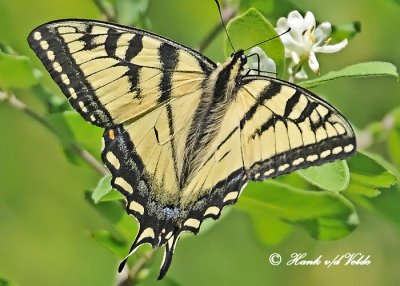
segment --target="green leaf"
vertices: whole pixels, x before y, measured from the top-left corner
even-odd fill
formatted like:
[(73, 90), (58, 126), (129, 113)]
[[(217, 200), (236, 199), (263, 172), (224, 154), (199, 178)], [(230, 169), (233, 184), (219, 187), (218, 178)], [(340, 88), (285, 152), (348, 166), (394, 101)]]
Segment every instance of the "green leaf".
[(361, 184), (356, 182), (351, 182), (348, 187), (346, 191), (348, 193), (365, 196), (370, 198), (375, 197), (381, 194), (381, 190), (380, 192), (379, 190), (366, 185)]
[(385, 168), (375, 160), (363, 153), (357, 151), (356, 155), (352, 156), (348, 161), (348, 165), (350, 170), (351, 181), (360, 183), (360, 184), (376, 188), (385, 188), (389, 187), (398, 181), (397, 177)]
[(256, 218), (253, 218), (253, 225), (255, 229), (256, 234), (260, 241), (268, 245), (274, 245), (279, 243), (285, 239), (292, 231), (292, 225), (277, 218), (266, 214), (258, 214)]
[(82, 167), (89, 167), (89, 165), (76, 153), (76, 149), (73, 148), (73, 145), (64, 145), (63, 148), (63, 152), (69, 162), (75, 165)]
[(0, 286), (16, 286), (19, 285), (15, 283), (3, 278), (0, 278)]
[(112, 225), (121, 238), (118, 237), (118, 239), (123, 240), (130, 242), (139, 228), (135, 220), (131, 216), (127, 215), (122, 202), (116, 201), (101, 201), (96, 204), (92, 199), (91, 192), (86, 192), (86, 200), (105, 218), (112, 223)]
[(124, 199), (123, 195), (119, 192), (113, 189), (111, 185), (111, 181), (112, 177), (111, 174), (107, 174), (107, 175), (101, 178), (98, 183), (92, 194), (92, 198), (96, 204), (100, 202), (115, 201)]
[(310, 184), (306, 181), (296, 172), (293, 172), (291, 173), (279, 176), (275, 178), (274, 177), (274, 181), (300, 189), (308, 189), (310, 188)]
[[(230, 213), (232, 210), (232, 208), (227, 207), (226, 209), (225, 207), (221, 213), (221, 215), (218, 220), (210, 219), (212, 218), (207, 219), (202, 222), (201, 227), (198, 234), (199, 235), (203, 234), (209, 231), (217, 224), (230, 214)], [(185, 234), (183, 234), (181, 238), (185, 238)], [(191, 234), (188, 233), (189, 237)]]
[(103, 196), (100, 200), (99, 202), (116, 201), (122, 201), (124, 200), (124, 196), (121, 193), (114, 189), (111, 189), (111, 191)]
[(397, 69), (393, 64), (386, 62), (367, 62), (365, 63), (361, 63), (349, 66), (339, 71), (334, 71), (330, 72), (325, 75), (312, 80), (304, 81), (299, 83), (302, 87), (309, 88), (317, 86), (327, 82), (341, 78), (361, 78), (383, 76), (392, 76), (398, 79), (399, 77)]
[(387, 188), (396, 183), (398, 180), (396, 176), (385, 168), (379, 163), (368, 155), (358, 152), (348, 160), (348, 164), (350, 171), (350, 182), (348, 187), (344, 193), (351, 195), (353, 200), (357, 200), (353, 195), (359, 195), (371, 198), (380, 195), (380, 188)]
[(101, 150), (101, 140), (103, 132), (101, 128), (95, 126), (85, 121), (77, 112), (73, 111), (67, 111), (62, 114), (67, 124), (73, 133), (76, 140), (80, 145), (98, 158)]
[(400, 201), (400, 187), (398, 183), (386, 191), (380, 196), (375, 199), (371, 203), (373, 207), (377, 212), (379, 216), (383, 215), (392, 222), (396, 226), (399, 231), (400, 229), (400, 210), (398, 202)]
[(133, 25), (139, 20), (140, 16), (144, 15), (148, 7), (149, 1), (150, 0), (116, 0), (115, 5), (117, 21), (119, 23), (127, 25)]
[[(263, 182), (251, 183), (239, 200), (238, 207), (250, 214), (256, 225), (262, 225), (264, 216), (276, 219), (288, 225), (299, 225), (306, 229), (314, 238), (325, 240), (337, 239), (347, 235), (355, 228), (358, 223), (358, 218), (353, 206), (349, 201), (342, 196), (329, 191), (309, 191), (298, 189), (272, 180)], [(281, 232), (278, 234), (274, 234), (274, 238), (283, 237), (288, 233), (288, 229), (281, 226), (276, 229), (266, 228), (263, 232)], [(260, 233), (258, 237), (263, 237), (265, 234)], [(262, 231), (258, 226), (258, 232)], [(272, 240), (268, 239), (267, 243)]]
[(390, 156), (391, 160), (399, 167), (400, 167), (400, 147), (399, 149), (400, 143), (400, 107), (397, 107), (388, 114), (384, 121), (384, 123), (382, 127), (383, 130), (388, 129), (390, 130), (388, 136), (387, 145), (388, 143), (388, 149)]
[(92, 125), (87, 122), (75, 111), (65, 111), (67, 112), (50, 114), (47, 119), (51, 126), (57, 133), (63, 145), (66, 156), (69, 161), (74, 164), (84, 166), (89, 166), (76, 153), (73, 144), (78, 144), (98, 159), (99, 161), (100, 159), (102, 129)]
[(58, 136), (64, 145), (65, 146), (74, 142), (75, 141), (75, 137), (73, 132), (67, 121), (65, 113), (53, 113), (55, 114), (50, 114), (47, 116), (47, 120), (52, 127), (56, 132)]
[[(272, 25), (259, 11), (253, 8), (249, 8), (245, 13), (234, 18), (228, 23), (227, 28), (228, 33), (236, 50), (241, 49), (246, 49), (257, 44), (258, 43), (277, 36), (277, 33)], [(277, 72), (279, 76), (284, 70), (284, 48), (281, 39), (277, 38), (273, 40), (259, 46), (265, 51), (269, 58), (273, 59), (277, 67)], [(232, 50), (228, 40), (226, 38), (224, 51), (226, 58), (231, 54)]]
[(361, 32), (361, 23), (358, 21), (353, 21), (355, 22), (345, 24), (337, 25), (332, 26), (332, 32), (330, 36), (335, 40), (337, 41), (341, 41), (345, 39), (349, 39), (353, 38), (356, 34)]
[[(157, 280), (160, 271), (159, 267), (156, 262), (151, 265), (148, 266), (150, 267), (145, 269), (146, 274), (144, 279), (138, 281), (137, 286), (182, 286), (182, 284), (178, 283), (173, 277), (173, 275), (168, 273), (162, 280)], [(154, 282), (157, 281), (156, 283)]]
[(325, 165), (311, 167), (297, 171), (298, 174), (311, 184), (316, 186), (321, 189), (331, 191), (337, 193), (346, 189), (349, 183), (350, 176), (348, 167), (345, 160), (341, 160), (333, 162), (324, 164)]
[(111, 174), (107, 174), (107, 175), (101, 178), (98, 183), (92, 194), (92, 198), (96, 204), (106, 195), (111, 192), (112, 188), (111, 183), (111, 178), (112, 178)]
[(8, 54), (0, 50), (0, 87), (4, 89), (15, 88), (28, 88), (38, 83), (38, 79), (39, 79), (41, 75), (40, 71), (36, 69), (32, 66), (30, 58), (23, 56), (11, 54)]
[(400, 171), (397, 166), (396, 166), (391, 162), (387, 161), (382, 155), (374, 153), (363, 151), (364, 155), (365, 154), (375, 161), (395, 177), (397, 182), (399, 181), (400, 175)]
[(240, 10), (243, 11), (247, 10), (250, 8), (254, 8), (264, 14), (268, 14), (272, 12), (273, 12), (275, 5), (275, 0), (241, 0), (240, 3)]
[(37, 97), (46, 107), (49, 113), (60, 113), (69, 110), (71, 110), (71, 107), (69, 103), (65, 98), (64, 96), (58, 96), (49, 91), (49, 90), (42, 85), (41, 84), (37, 84), (30, 89), (32, 91), (33, 95)]
[(387, 144), (388, 144), (388, 149), (390, 156), (391, 160), (392, 160), (397, 164), (395, 165), (400, 166), (400, 125), (399, 127), (393, 128), (389, 133)]
[(92, 232), (92, 235), (95, 240), (100, 244), (107, 249), (112, 253), (118, 258), (124, 258), (126, 254), (126, 241), (122, 241), (116, 237), (114, 236), (109, 232), (105, 230), (99, 230)]

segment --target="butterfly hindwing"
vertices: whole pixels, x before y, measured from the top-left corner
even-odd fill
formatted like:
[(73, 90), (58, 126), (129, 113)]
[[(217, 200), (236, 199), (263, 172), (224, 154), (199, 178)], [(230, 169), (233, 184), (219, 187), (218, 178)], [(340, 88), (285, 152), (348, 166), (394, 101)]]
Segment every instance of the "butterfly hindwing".
[[(104, 149), (101, 157), (113, 175), (112, 184), (118, 190), (127, 198), (127, 212), (136, 218), (140, 224), (140, 229), (133, 243), (129, 254), (133, 253), (141, 244), (148, 243), (155, 247), (167, 245), (161, 272), (162, 277), (165, 273), (171, 261), (176, 242), (183, 231), (198, 232), (203, 220), (209, 217), (216, 219), (220, 216), (223, 207), (236, 202), (243, 187), (247, 182), (241, 159), (239, 130), (235, 128), (236, 132), (221, 133), (205, 159), (197, 173), (190, 179), (190, 183), (185, 187), (180, 186), (178, 178), (182, 171), (176, 173), (172, 158), (172, 141), (176, 141), (189, 130), (182, 128), (191, 125), (189, 112), (181, 126), (171, 135), (167, 133), (161, 134), (169, 126), (158, 126), (158, 121), (165, 122), (163, 116), (167, 116), (166, 107), (156, 109), (138, 120), (131, 125), (122, 125), (104, 132)], [(183, 110), (190, 110), (192, 101), (182, 97), (173, 102)], [(224, 126), (228, 127), (229, 119), (233, 114), (227, 113)], [(177, 159), (182, 159), (185, 153), (176, 153)], [(154, 131), (154, 128), (160, 128), (160, 133)]]

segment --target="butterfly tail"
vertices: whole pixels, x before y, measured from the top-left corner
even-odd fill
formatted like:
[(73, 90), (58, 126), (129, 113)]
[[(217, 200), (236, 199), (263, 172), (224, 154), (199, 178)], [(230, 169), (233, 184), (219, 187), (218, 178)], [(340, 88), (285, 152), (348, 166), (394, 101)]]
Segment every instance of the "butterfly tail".
[(158, 245), (158, 240), (155, 238), (153, 229), (149, 228), (140, 228), (140, 229), (133, 243), (132, 244), (128, 254), (127, 255), (120, 264), (118, 268), (118, 272), (122, 272), (125, 266), (127, 261), (131, 255), (135, 253), (138, 248), (143, 244), (148, 243), (154, 248)]
[(168, 270), (171, 264), (173, 255), (175, 248), (176, 244), (179, 239), (181, 232), (178, 232), (170, 238), (165, 245), (165, 250), (162, 265), (160, 269), (160, 273), (158, 279), (159, 280), (160, 280), (164, 277)]

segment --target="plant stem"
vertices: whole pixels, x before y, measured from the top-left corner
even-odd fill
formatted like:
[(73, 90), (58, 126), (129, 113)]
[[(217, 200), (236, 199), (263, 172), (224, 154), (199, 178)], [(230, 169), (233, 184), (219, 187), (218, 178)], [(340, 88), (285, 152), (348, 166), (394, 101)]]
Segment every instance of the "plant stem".
[(76, 143), (71, 143), (69, 146), (74, 152), (86, 162), (99, 174), (103, 177), (104, 176), (108, 174), (108, 172), (106, 168), (91, 154), (85, 149)]
[[(200, 53), (203, 53), (204, 51), (211, 43), (215, 38), (223, 29), (222, 23), (217, 23), (214, 27), (209, 33), (200, 43), (197, 49)], [(226, 23), (236, 15), (237, 11), (231, 7), (227, 7), (222, 10), (222, 16), (224, 23)]]
[[(0, 91), (0, 101), (3, 101), (7, 103), (12, 107), (26, 114), (44, 127), (59, 138), (61, 138), (57, 130), (43, 117), (31, 109), (23, 102), (19, 100), (16, 96), (12, 94), (8, 94)], [(98, 173), (102, 176), (108, 174), (108, 172), (103, 165), (86, 150), (80, 146), (76, 143), (69, 143), (66, 147), (73, 151), (86, 162)]]
[(116, 22), (116, 18), (114, 10), (111, 5), (104, 0), (92, 0), (104, 16), (105, 17), (107, 21), (114, 22)]

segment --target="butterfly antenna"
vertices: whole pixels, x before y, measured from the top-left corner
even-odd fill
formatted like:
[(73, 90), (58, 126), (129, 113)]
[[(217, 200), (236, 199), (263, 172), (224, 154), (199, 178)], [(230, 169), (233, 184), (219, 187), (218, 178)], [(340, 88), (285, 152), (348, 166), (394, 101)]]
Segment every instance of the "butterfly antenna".
[(250, 47), (245, 49), (244, 51), (246, 51), (256, 46), (260, 45), (264, 43), (280, 37), (285, 34), (289, 32), (290, 32), (291, 28), (289, 27), (286, 31), (280, 34), (278, 34), (278, 35), (268, 39), (260, 42)]
[(215, 0), (216, 4), (218, 8), (219, 13), (222, 25), (225, 31), (229, 42), (231, 46), (233, 51), (236, 52), (236, 51), (233, 46), (232, 42), (230, 38), (224, 21), (222, 14), (220, 5), (218, 1), (219, 0)]

